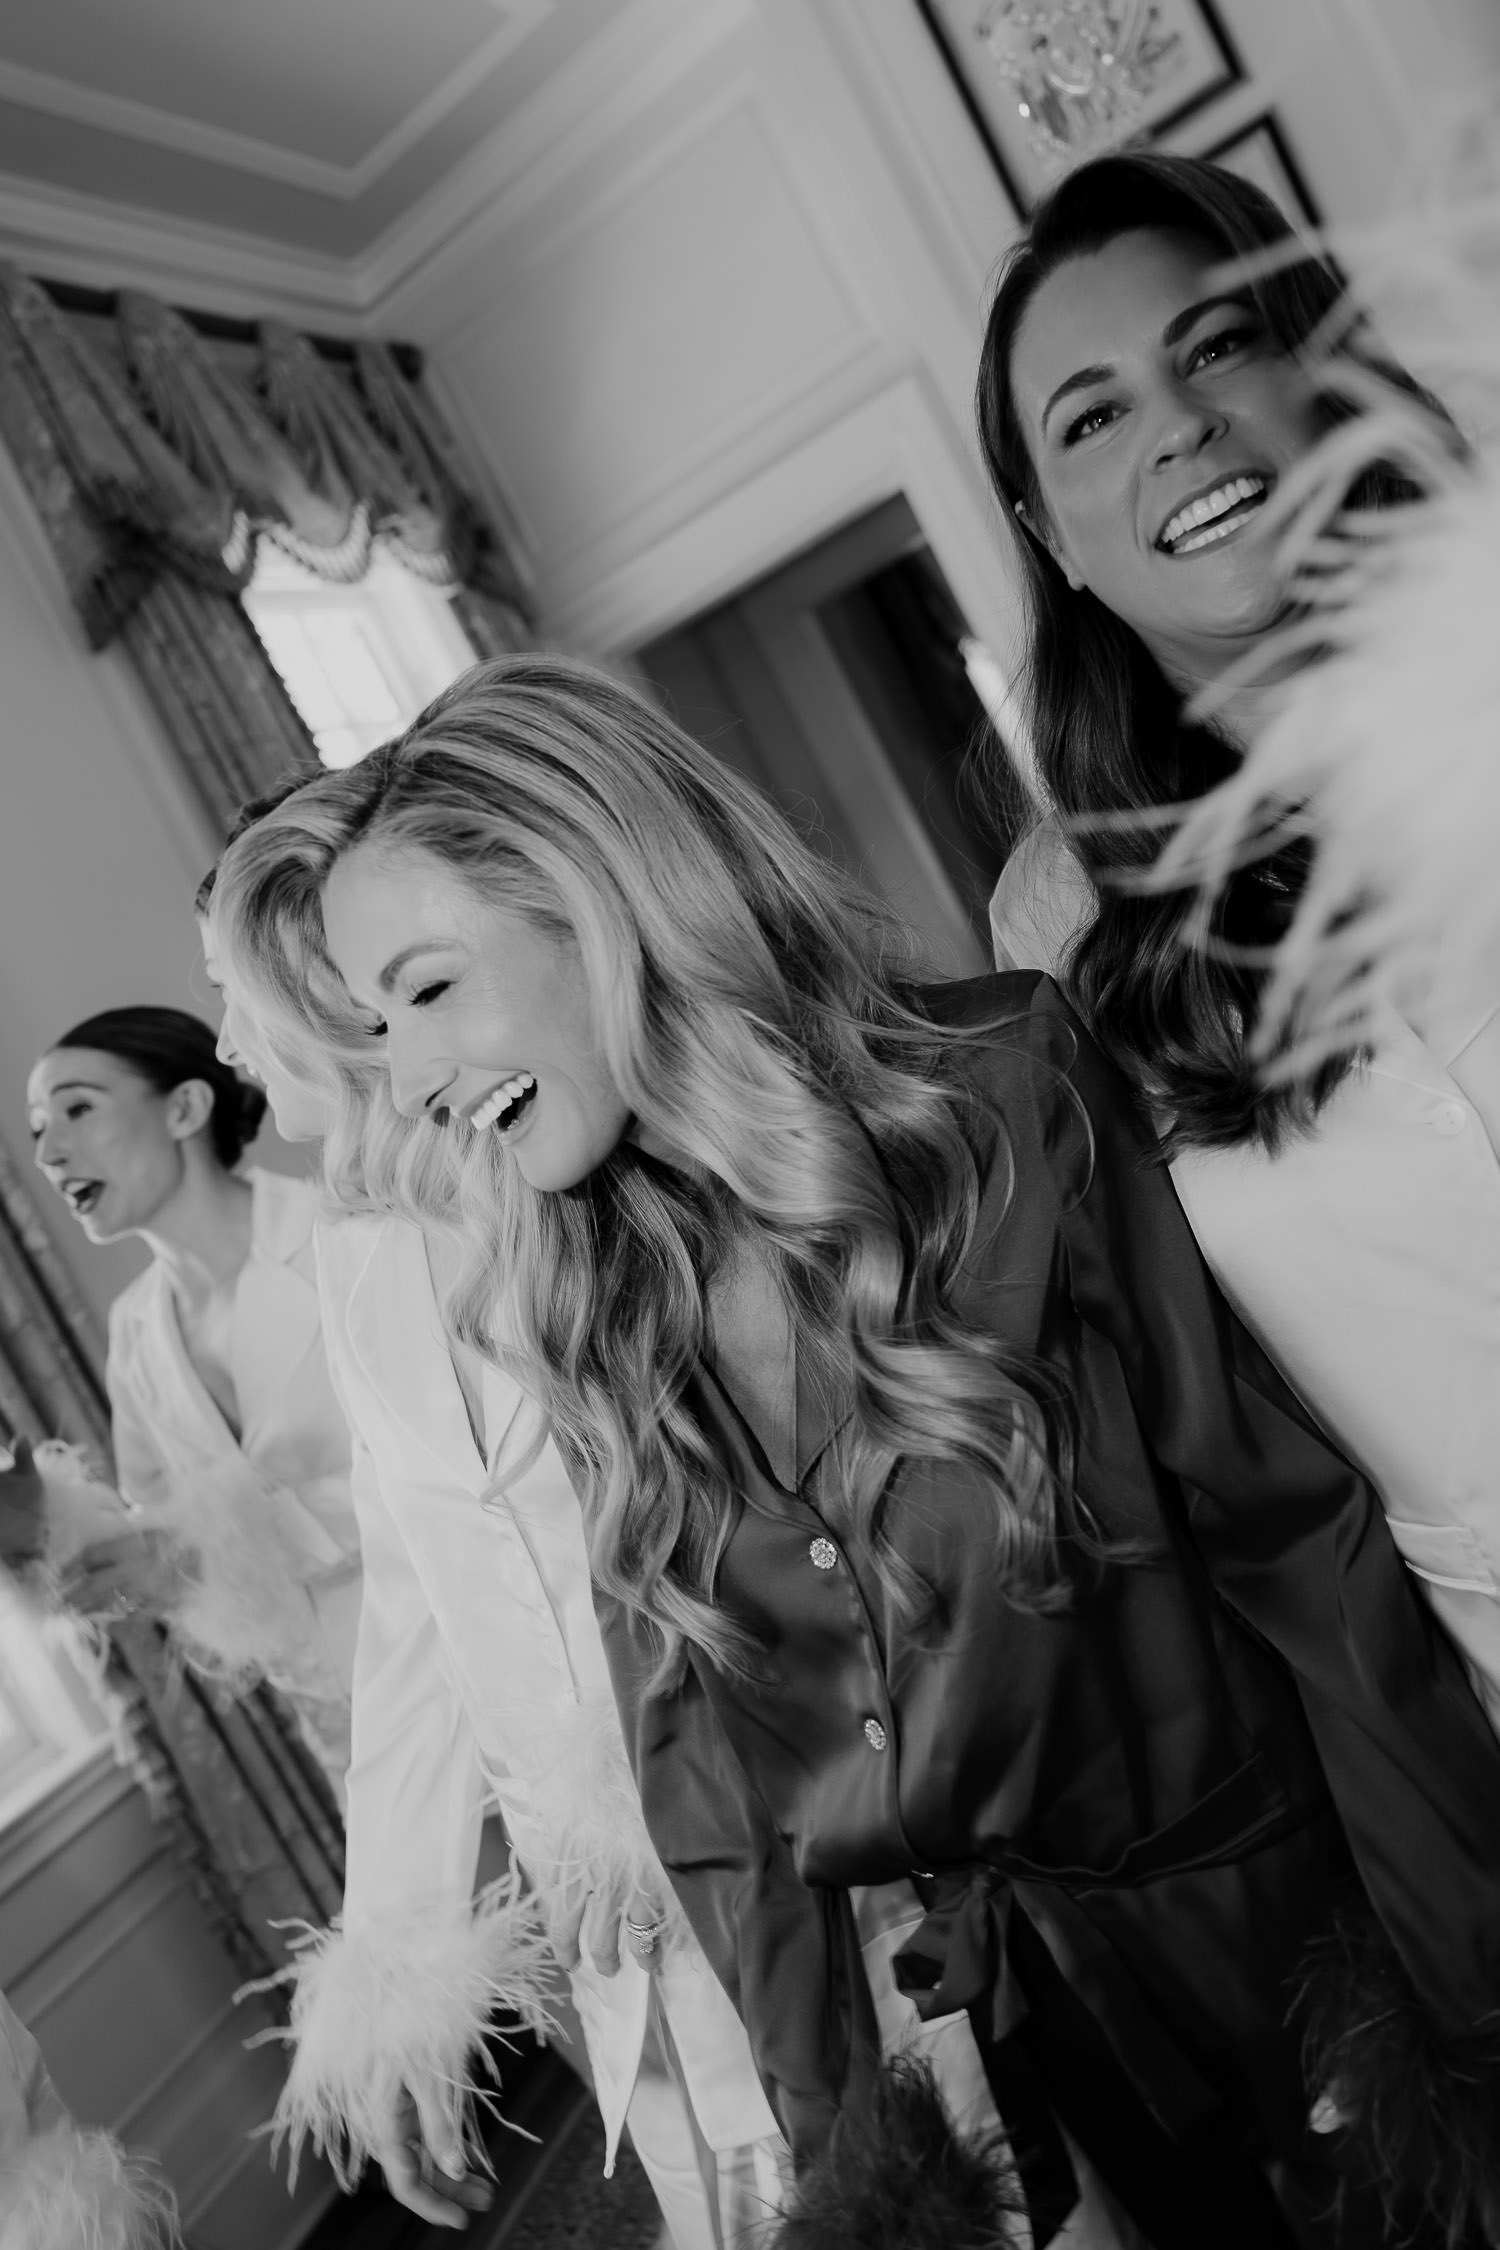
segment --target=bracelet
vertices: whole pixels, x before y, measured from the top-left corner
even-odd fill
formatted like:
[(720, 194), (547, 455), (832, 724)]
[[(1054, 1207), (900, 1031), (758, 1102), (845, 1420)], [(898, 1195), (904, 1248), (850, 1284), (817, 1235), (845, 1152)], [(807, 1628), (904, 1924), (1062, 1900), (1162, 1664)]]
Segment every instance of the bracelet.
[(626, 1934), (633, 1951), (640, 1957), (648, 1956), (656, 1947), (668, 1926), (665, 1916), (648, 1923), (639, 1922), (627, 1913), (625, 1920)]

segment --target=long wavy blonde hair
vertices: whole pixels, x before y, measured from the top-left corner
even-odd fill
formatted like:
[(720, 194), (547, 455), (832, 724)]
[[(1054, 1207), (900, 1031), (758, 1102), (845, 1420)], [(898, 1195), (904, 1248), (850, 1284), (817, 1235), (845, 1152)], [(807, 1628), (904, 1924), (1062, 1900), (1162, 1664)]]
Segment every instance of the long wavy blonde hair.
[[(1009, 1162), (1003, 1123), (976, 1093), (963, 1059), (972, 1035), (933, 1023), (910, 944), (879, 903), (805, 844), (773, 805), (638, 698), (602, 674), (560, 659), (527, 655), (476, 668), (430, 707), (405, 735), (350, 769), (316, 778), (242, 835), (222, 860), (211, 908), (218, 956), (253, 991), (260, 1019), (285, 1052), (311, 1043), (340, 1097), (324, 1155), (329, 1186), (346, 1207), (397, 1211), (460, 1246), (443, 1313), (458, 1340), (507, 1368), (541, 1401), (581, 1491), (596, 1582), (653, 1621), (661, 1636), (660, 1686), (677, 1676), (687, 1641), (733, 1669), (755, 1668), (754, 1646), (713, 1601), (714, 1572), (736, 1510), (727, 1471), (690, 1408), (689, 1381), (708, 1350), (706, 1307), (711, 1280), (748, 1246), (766, 1261), (791, 1315), (799, 1370), (838, 1414), (825, 1506), (842, 1536), (867, 1550), (904, 1601), (920, 1594), (885, 1533), (884, 1502), (899, 1458), (963, 1460), (986, 1480), (1005, 1580), (1018, 1604), (1049, 1608), (1066, 1599), (1057, 1542), (1073, 1528), (1069, 1403), (1045, 1369), (962, 1320), (952, 1305), (991, 1164)], [(497, 1137), (446, 1117), (399, 1118), (375, 1047), (325, 951), (320, 894), (334, 863), (359, 841), (431, 856), (486, 900), (577, 946), (610, 1072), (632, 1112), (683, 1164), (653, 1160), (628, 1138), (576, 1189), (531, 1189)]]

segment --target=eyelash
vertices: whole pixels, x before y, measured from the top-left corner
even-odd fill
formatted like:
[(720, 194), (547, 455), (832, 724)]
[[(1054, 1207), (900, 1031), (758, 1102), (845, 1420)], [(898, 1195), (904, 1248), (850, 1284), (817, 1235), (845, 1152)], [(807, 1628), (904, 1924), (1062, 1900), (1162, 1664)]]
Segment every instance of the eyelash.
[[(1259, 331), (1248, 325), (1220, 330), (1205, 338), (1193, 351), (1191, 366), (1202, 364), (1204, 355), (1219, 347), (1234, 347), (1254, 340)], [(1084, 427), (1097, 416), (1113, 411), (1109, 401), (1097, 401), (1078, 415), (1067, 427), (1064, 433), (1064, 446), (1070, 447), (1093, 433)]]
[[(412, 993), (408, 1004), (415, 1007), (425, 1007), (451, 987), (452, 979), (443, 979), (434, 982)], [(372, 1041), (385, 1037), (389, 1026), (383, 1018), (363, 1025), (364, 1034)]]
[[(76, 1102), (65, 1107), (63, 1114), (66, 1121), (74, 1121), (90, 1113), (93, 1105), (87, 1102)], [(34, 1143), (40, 1140), (45, 1129), (44, 1125), (29, 1128), (30, 1139)]]
[(1084, 427), (1097, 416), (1104, 414), (1108, 409), (1104, 402), (1098, 402), (1078, 415), (1067, 427), (1064, 433), (1064, 446), (1070, 447), (1081, 441), (1086, 436), (1094, 433)]
[(1204, 354), (1216, 347), (1234, 347), (1254, 340), (1258, 332), (1252, 325), (1245, 324), (1218, 331), (1203, 340), (1194, 353), (1194, 358), (1201, 361)]

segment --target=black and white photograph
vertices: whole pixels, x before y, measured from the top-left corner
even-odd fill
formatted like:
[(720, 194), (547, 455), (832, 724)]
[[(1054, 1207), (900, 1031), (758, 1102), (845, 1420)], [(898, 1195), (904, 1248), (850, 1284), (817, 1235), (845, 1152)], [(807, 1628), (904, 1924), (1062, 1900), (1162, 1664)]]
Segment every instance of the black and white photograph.
[(0, 29), (0, 2250), (679, 2250), (1500, 2250), (1500, 10), (1480, 0), (16, 0)]

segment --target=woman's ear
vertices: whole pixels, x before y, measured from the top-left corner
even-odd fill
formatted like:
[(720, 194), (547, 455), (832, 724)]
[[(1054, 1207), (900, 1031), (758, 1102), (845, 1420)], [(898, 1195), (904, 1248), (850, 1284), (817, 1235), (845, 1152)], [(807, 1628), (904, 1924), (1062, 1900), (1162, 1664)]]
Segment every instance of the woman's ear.
[(172, 1089), (166, 1103), (166, 1124), (170, 1136), (177, 1140), (190, 1139), (208, 1127), (212, 1114), (215, 1100), (214, 1090), (207, 1082), (199, 1079), (189, 1079)]
[(1012, 504), (1014, 514), (1022, 526), (1045, 550), (1062, 573), (1071, 589), (1076, 592), (1082, 590), (1085, 582), (1066, 557), (1044, 513), (1033, 510), (1023, 498), (1017, 498)]

